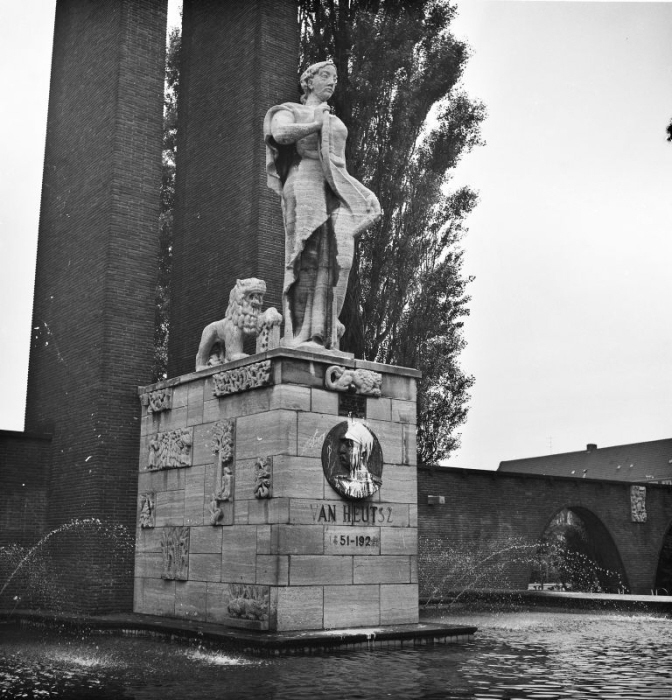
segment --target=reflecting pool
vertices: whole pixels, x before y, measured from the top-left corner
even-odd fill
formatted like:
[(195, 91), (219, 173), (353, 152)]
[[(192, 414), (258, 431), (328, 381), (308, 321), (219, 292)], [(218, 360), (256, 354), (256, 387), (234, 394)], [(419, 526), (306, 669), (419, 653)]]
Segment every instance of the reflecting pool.
[(393, 698), (468, 699), (478, 700), (641, 699), (672, 699), (672, 620), (649, 615), (582, 613), (504, 612), (422, 616), (424, 620), (477, 625), (479, 630), (473, 643), (411, 649), (333, 652), (319, 656), (267, 658), (237, 655), (217, 650), (140, 637), (123, 637), (94, 634), (72, 636), (36, 628), (0, 627), (0, 698), (197, 699), (239, 698), (244, 699)]

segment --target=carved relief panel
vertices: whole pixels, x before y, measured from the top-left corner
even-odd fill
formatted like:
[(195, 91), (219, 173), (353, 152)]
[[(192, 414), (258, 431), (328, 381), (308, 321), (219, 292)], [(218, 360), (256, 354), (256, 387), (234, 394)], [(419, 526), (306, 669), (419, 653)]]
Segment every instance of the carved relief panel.
[(193, 428), (185, 428), (156, 434), (150, 439), (147, 466), (147, 470), (159, 470), (191, 466), (191, 449), (193, 441)]
[(646, 487), (633, 485), (630, 490), (631, 502), (631, 516), (632, 522), (638, 522), (642, 523), (647, 521), (646, 502)]
[(255, 620), (264, 622), (268, 620), (269, 616), (269, 608), (270, 590), (268, 586), (264, 586), (237, 584), (230, 584), (230, 596), (228, 606), (228, 613), (230, 617), (242, 619)]
[(255, 464), (256, 470), (254, 493), (256, 499), (270, 499), (272, 496), (272, 457), (258, 457)]
[(170, 410), (172, 406), (172, 388), (165, 388), (149, 392), (141, 395), (141, 402), (143, 406), (147, 406), (147, 413), (150, 414)]
[(234, 436), (234, 420), (217, 421), (214, 427), (213, 442), (213, 451), (216, 456), (216, 476), (215, 489), (210, 498), (208, 505), (211, 525), (221, 524), (223, 517), (223, 503), (233, 500), (233, 474), (231, 466), (233, 462)]
[(271, 383), (271, 360), (266, 360), (215, 374), (212, 378), (214, 383), (213, 394), (218, 397), (268, 385)]
[(160, 543), (163, 560), (163, 570), (160, 578), (171, 580), (188, 580), (188, 574), (189, 544), (190, 534), (190, 529), (187, 527), (168, 527), (163, 530)]
[(155, 493), (151, 492), (140, 494), (139, 501), (139, 524), (141, 528), (153, 528), (155, 524)]

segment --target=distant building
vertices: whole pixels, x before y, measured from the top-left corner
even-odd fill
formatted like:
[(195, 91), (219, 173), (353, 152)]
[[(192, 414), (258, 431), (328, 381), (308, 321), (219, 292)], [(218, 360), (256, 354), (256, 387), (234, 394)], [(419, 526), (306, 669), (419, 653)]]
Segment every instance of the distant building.
[(594, 444), (590, 444), (582, 451), (503, 461), (499, 465), (498, 472), (595, 479), (643, 484), (652, 483), (672, 485), (672, 439), (660, 440), (601, 448)]

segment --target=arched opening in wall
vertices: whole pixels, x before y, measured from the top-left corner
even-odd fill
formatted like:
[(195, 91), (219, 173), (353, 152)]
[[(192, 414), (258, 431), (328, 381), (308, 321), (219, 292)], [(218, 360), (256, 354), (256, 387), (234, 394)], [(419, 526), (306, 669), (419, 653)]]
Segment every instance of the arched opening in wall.
[(615, 593), (627, 591), (629, 587), (623, 565), (615, 544), (607, 528), (592, 512), (580, 507), (566, 507), (555, 514), (548, 523), (538, 543), (531, 569), (530, 588), (541, 589)]
[(654, 588), (655, 593), (659, 595), (672, 595), (672, 523), (670, 523), (665, 534), (659, 555)]

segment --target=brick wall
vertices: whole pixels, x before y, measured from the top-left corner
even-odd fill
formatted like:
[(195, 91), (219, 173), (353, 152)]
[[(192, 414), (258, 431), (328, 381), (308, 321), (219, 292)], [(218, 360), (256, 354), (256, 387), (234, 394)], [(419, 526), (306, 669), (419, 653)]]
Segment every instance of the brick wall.
[(284, 237), (279, 197), (266, 186), (263, 118), (272, 105), (298, 99), (298, 28), (296, 0), (185, 0), (183, 10), (183, 33), (176, 194), (175, 233), (171, 299), (171, 328), (169, 342), (169, 377), (192, 371), (202, 330), (210, 322), (223, 318), (228, 302), (228, 295), (237, 278), (258, 277), (267, 281), (267, 305), (280, 308), (284, 253)]
[(0, 470), (2, 481), (2, 488), (0, 492), (0, 547), (15, 544), (26, 547), (36, 543), (45, 532), (47, 485), (51, 454), (51, 436), (29, 434), (11, 431), (0, 430)]
[[(157, 267), (163, 83), (165, 55), (166, 0), (121, 0), (103, 3), (86, 0), (59, 0), (57, 4), (38, 248), (26, 414), (26, 430), (53, 433), (53, 455), (49, 486), (47, 527), (53, 528), (74, 518), (94, 517), (133, 528), (135, 513), (135, 474), (139, 428), (136, 388), (151, 379), (154, 302)], [(132, 597), (131, 579), (114, 580), (132, 564), (132, 551), (128, 551), (120, 564), (102, 548), (80, 544), (60, 548), (64, 584), (79, 592), (78, 608), (88, 610), (130, 609)], [(94, 582), (81, 577), (82, 564), (88, 573), (98, 572)]]
[[(660, 485), (647, 485), (646, 499), (647, 523), (632, 523), (630, 507), (630, 484), (584, 479), (560, 478), (445, 468), (418, 468), (419, 539), (425, 555), (421, 557), (421, 583), (426, 582), (420, 598), (428, 596), (428, 586), (440, 586), (447, 576), (451, 560), (470, 552), (484, 559), (499, 551), (501, 565), (493, 567), (482, 579), (476, 571), (472, 579), (479, 586), (527, 588), (531, 566), (524, 561), (524, 543), (536, 542), (556, 513), (565, 508), (575, 510), (594, 532), (603, 555), (612, 566), (622, 563), (628, 585), (633, 593), (649, 593), (654, 586), (659, 556), (664, 537), (672, 521), (672, 487)], [(445, 497), (445, 505), (428, 505), (429, 495)], [(443, 556), (449, 550), (451, 557)]]

